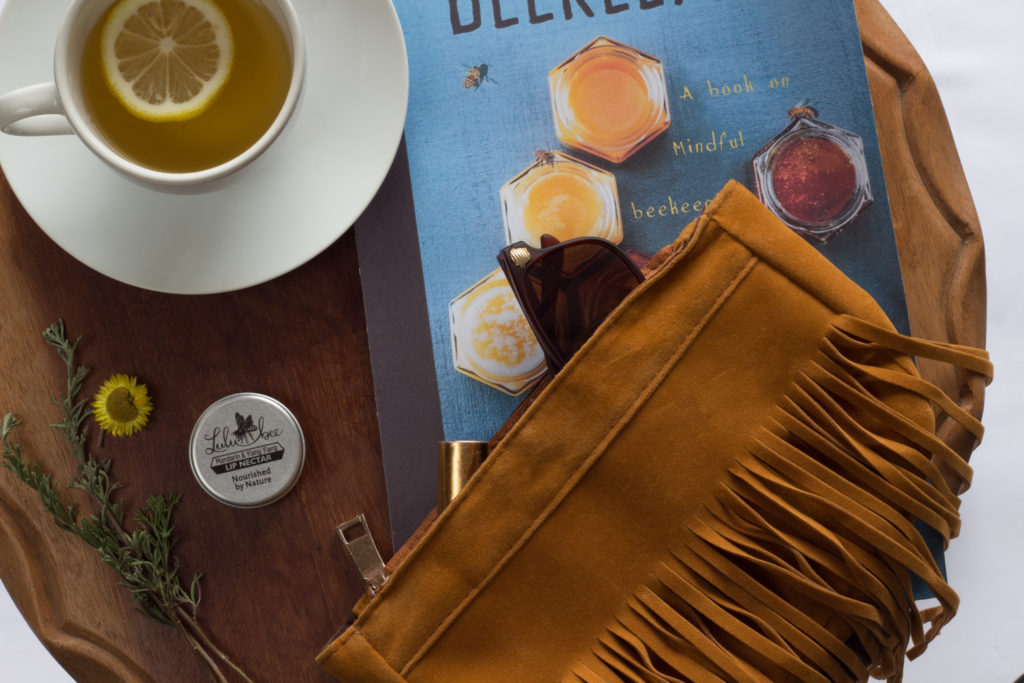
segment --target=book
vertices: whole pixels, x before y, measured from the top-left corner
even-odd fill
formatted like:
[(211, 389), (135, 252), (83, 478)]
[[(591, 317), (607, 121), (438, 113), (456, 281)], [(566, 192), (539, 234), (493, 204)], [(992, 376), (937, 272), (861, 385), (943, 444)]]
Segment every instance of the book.
[[(448, 0), (394, 0), (406, 41), (410, 72), (410, 96), (403, 149), (381, 198), (356, 226), (394, 545), (405, 540), (436, 503), (436, 440), (489, 440), (515, 409), (532, 379), (520, 349), (489, 347), (497, 365), (516, 366), (507, 378), (458, 355), (474, 331), (457, 317), (479, 315), (480, 305), (459, 305), (501, 280), (495, 256), (509, 241), (577, 222), (627, 248), (653, 253), (673, 240), (731, 178), (746, 184), (878, 301), (900, 331), (909, 332), (907, 309), (853, 0)], [(782, 142), (806, 131), (845, 152), (821, 198), (809, 199), (785, 183), (801, 173), (795, 146), (784, 163)], [(807, 149), (820, 167), (836, 149)], [(561, 170), (564, 183), (550, 179)]]

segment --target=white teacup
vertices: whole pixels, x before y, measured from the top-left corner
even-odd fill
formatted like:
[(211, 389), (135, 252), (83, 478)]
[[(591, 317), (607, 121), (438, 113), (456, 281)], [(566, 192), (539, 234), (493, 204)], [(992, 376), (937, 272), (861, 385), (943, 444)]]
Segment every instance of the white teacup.
[(0, 131), (11, 135), (30, 136), (75, 134), (103, 161), (130, 179), (148, 187), (173, 192), (195, 192), (212, 190), (262, 155), (280, 135), (297, 109), (305, 75), (305, 45), (297, 14), (290, 0), (252, 0), (263, 3), (280, 25), (290, 48), (292, 69), (288, 90), (277, 116), (256, 142), (230, 160), (202, 170), (176, 173), (152, 169), (128, 159), (116, 151), (97, 129), (86, 110), (80, 76), (80, 62), (88, 35), (107, 9), (118, 0), (73, 0), (62, 21), (57, 38), (54, 57), (54, 80), (25, 87), (0, 95)]

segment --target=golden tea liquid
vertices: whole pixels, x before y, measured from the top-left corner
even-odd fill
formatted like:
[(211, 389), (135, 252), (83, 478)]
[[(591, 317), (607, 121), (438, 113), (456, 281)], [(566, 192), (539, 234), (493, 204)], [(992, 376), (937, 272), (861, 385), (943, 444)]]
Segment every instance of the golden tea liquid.
[(285, 33), (269, 10), (259, 0), (214, 0), (228, 20), (234, 44), (234, 57), (227, 83), (210, 106), (199, 116), (184, 121), (152, 122), (136, 117), (119, 102), (110, 90), (103, 72), (100, 41), (103, 26), (110, 11), (104, 14), (90, 33), (83, 52), (81, 66), (82, 93), (87, 112), (102, 135), (118, 153), (137, 164), (162, 172), (182, 173), (207, 169), (228, 161), (243, 152), (263, 135), (277, 116), (286, 97), (291, 81), (292, 59)]

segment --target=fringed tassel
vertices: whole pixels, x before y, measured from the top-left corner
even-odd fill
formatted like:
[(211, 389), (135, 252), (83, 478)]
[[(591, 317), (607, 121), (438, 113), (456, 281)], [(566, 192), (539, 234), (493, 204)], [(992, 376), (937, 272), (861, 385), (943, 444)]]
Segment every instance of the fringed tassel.
[[(822, 344), (819, 356), (802, 371), (770, 420), (752, 439), (748, 452), (730, 467), (730, 478), (681, 536), (648, 583), (635, 591), (613, 624), (607, 625), (589, 657), (578, 662), (566, 680), (590, 683), (704, 681), (862, 681), (871, 676), (900, 681), (905, 657), (917, 657), (955, 613), (958, 601), (913, 523), (917, 518), (936, 530), (946, 542), (959, 532), (958, 493), (970, 483), (971, 469), (965, 460), (935, 436), (932, 406), (947, 413), (980, 441), (982, 424), (912, 370), (912, 355), (956, 364), (991, 379), (992, 369), (984, 350), (912, 339), (849, 316), (840, 316)], [(923, 579), (939, 602), (937, 609), (919, 611), (912, 596), (911, 573)], [(959, 485), (950, 487), (941, 472), (955, 472)]]

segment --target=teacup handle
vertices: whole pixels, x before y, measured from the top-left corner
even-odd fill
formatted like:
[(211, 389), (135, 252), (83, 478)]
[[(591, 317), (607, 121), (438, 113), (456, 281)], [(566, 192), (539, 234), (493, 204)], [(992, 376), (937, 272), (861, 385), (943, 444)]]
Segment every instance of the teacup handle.
[(63, 114), (63, 110), (58, 97), (55, 82), (36, 84), (11, 91), (0, 96), (0, 131), (7, 134), (28, 136), (73, 134), (74, 131)]

